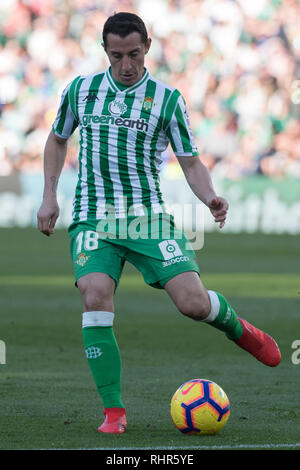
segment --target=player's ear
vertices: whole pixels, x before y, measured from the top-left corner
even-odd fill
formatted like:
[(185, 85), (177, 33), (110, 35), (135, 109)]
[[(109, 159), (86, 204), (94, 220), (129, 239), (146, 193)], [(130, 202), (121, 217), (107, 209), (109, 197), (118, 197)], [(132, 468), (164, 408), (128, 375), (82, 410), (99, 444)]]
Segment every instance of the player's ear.
[(147, 54), (151, 46), (152, 40), (151, 38), (148, 38), (146, 43), (145, 46), (145, 54)]

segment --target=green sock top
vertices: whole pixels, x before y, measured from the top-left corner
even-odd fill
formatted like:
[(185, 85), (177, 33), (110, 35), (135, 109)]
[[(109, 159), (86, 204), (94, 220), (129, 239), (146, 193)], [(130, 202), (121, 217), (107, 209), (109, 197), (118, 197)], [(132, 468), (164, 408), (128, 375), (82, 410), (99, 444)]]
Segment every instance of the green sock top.
[(243, 328), (241, 324), (238, 319), (238, 317), (235, 311), (222, 294), (216, 292), (220, 303), (220, 309), (218, 314), (214, 321), (209, 324), (226, 333), (227, 337), (232, 340), (238, 340), (241, 336), (243, 332)]

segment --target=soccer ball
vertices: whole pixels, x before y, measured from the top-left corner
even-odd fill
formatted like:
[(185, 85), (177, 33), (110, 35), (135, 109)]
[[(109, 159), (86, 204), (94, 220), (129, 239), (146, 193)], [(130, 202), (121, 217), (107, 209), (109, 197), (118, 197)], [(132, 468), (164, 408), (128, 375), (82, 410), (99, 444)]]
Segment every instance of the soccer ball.
[(202, 379), (195, 379), (187, 382), (180, 386), (171, 399), (171, 409), (170, 411), (172, 420), (176, 428), (183, 433), (189, 435), (197, 435), (216, 434), (224, 427), (229, 418), (230, 412), (230, 403), (227, 396), (220, 386), (210, 380)]

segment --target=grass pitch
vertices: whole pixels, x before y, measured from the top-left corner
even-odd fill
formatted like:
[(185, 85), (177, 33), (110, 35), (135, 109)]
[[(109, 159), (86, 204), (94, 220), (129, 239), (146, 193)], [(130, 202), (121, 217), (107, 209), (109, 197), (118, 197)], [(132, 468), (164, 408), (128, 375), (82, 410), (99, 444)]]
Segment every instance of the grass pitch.
[[(6, 343), (6, 364), (0, 364), (0, 449), (258, 449), (300, 449), (299, 410), (300, 364), (292, 363), (292, 342), (300, 339), (299, 318), (300, 285), (299, 268), (300, 251), (298, 238), (291, 236), (236, 235), (215, 233), (206, 235), (204, 247), (198, 254), (203, 281), (207, 287), (222, 292), (241, 315), (276, 338), (282, 352), (282, 362), (276, 369), (265, 367), (231, 342), (220, 332), (205, 324), (200, 324), (181, 316), (165, 293), (146, 286), (138, 272), (128, 264), (116, 294), (116, 313), (115, 330), (123, 361), (123, 398), (128, 412), (128, 429), (124, 435), (103, 435), (96, 432), (102, 420), (102, 407), (83, 350), (81, 331), (81, 299), (73, 283), (67, 233), (59, 230), (49, 240), (33, 229), (1, 229), (0, 242), (2, 247), (0, 277), (1, 308), (0, 339)], [(171, 396), (182, 383), (193, 378), (207, 378), (216, 382), (226, 391), (231, 403), (231, 415), (225, 428), (216, 436), (185, 436), (175, 429), (169, 414)]]

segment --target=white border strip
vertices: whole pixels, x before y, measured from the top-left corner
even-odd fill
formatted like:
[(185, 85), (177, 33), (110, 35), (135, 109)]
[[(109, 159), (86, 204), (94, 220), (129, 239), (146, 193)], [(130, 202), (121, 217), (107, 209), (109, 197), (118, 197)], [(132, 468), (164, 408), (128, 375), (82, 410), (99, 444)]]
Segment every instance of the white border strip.
[[(269, 443), (261, 444), (247, 444), (229, 445), (193, 446), (181, 447), (177, 446), (161, 447), (121, 447), (117, 448), (103, 447), (88, 448), (70, 449), (71, 450), (98, 450), (113, 451), (116, 453), (119, 451), (127, 450), (131, 451), (132, 450), (140, 451), (138, 450), (177, 450), (179, 451), (184, 450), (188, 451), (189, 450), (235, 450), (242, 449), (246, 450), (257, 449), (279, 449), (300, 447), (300, 442), (295, 443), (283, 443), (273, 444)], [(51, 450), (68, 450), (63, 448), (55, 449), (48, 449)]]

